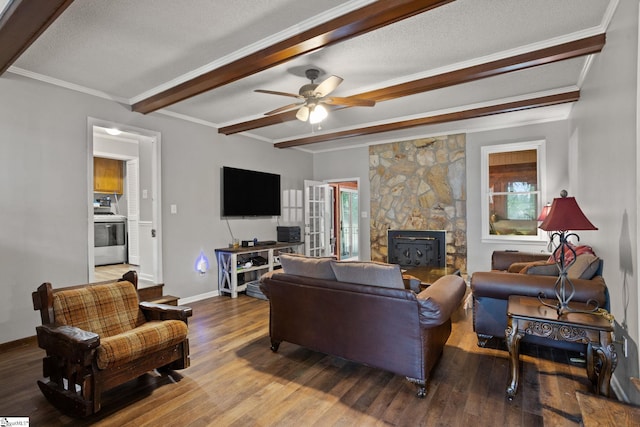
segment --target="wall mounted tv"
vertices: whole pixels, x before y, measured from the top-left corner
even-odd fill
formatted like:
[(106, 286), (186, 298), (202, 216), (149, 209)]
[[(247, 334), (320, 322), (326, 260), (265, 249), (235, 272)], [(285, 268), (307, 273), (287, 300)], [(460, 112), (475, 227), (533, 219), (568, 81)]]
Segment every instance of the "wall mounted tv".
[(228, 167), (224, 166), (222, 170), (222, 217), (270, 216), (281, 216), (281, 198), (280, 175), (276, 174)]

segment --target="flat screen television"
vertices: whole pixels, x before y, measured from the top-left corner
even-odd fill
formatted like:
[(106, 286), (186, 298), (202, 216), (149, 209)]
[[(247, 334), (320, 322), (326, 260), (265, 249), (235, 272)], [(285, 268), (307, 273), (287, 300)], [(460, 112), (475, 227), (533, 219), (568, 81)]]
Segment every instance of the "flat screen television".
[(222, 171), (222, 217), (268, 216), (281, 216), (281, 198), (280, 175), (269, 173), (223, 166)]

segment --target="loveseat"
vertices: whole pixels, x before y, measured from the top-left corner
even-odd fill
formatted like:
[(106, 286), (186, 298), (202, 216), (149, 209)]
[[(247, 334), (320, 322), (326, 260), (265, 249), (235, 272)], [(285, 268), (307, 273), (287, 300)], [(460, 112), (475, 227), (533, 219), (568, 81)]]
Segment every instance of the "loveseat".
[(47, 351), (43, 363), (43, 377), (49, 377), (47, 381), (37, 381), (41, 391), (50, 402), (64, 413), (76, 417), (81, 417), (93, 414), (100, 410), (102, 392), (157, 368), (172, 369), (182, 369), (189, 366), (189, 355), (187, 319), (193, 314), (190, 308), (145, 302), (139, 302), (136, 288), (137, 276), (134, 271), (126, 273), (122, 280), (54, 289), (50, 283), (44, 283), (32, 294), (34, 309), (40, 310), (42, 325), (36, 327), (38, 346)]
[(261, 290), (267, 296), (270, 306), (270, 322), (269, 329), (272, 351), (276, 352), (283, 341), (395, 373), (418, 385), (418, 397), (425, 397), (428, 376), (440, 357), (451, 331), (451, 314), (460, 304), (467, 288), (460, 276), (445, 276), (418, 294), (405, 288), (399, 266), (372, 262), (340, 262), (327, 258), (310, 258), (282, 254), (280, 260), (284, 269), (269, 273), (261, 278)]
[[(547, 298), (556, 299), (554, 289), (558, 274), (558, 269), (554, 262), (549, 262), (549, 254), (508, 251), (495, 251), (492, 255), (492, 271), (473, 273), (470, 283), (473, 299), (473, 326), (478, 338), (478, 345), (482, 347), (493, 337), (504, 339), (507, 322), (507, 303), (510, 295), (518, 295), (536, 297), (541, 294)], [(577, 256), (581, 263), (586, 266), (584, 271), (578, 271), (570, 277), (576, 291), (572, 301), (585, 303), (593, 300), (602, 308), (609, 309), (609, 300), (608, 291), (602, 275), (603, 262), (600, 258), (586, 254)], [(526, 334), (522, 341), (542, 343), (546, 345), (579, 351), (584, 351), (584, 345), (534, 336)]]

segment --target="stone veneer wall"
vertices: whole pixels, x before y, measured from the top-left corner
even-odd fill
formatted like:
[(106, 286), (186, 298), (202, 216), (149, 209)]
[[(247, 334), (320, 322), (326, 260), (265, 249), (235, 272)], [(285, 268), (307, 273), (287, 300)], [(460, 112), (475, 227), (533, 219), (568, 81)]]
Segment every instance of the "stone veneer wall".
[(464, 134), (460, 134), (370, 146), (369, 151), (369, 163), (371, 218), (371, 258), (375, 261), (387, 262), (387, 229), (410, 230), (445, 230), (447, 238), (446, 246), (447, 258), (447, 265), (458, 269), (466, 274), (466, 164), (465, 149), (466, 139)]

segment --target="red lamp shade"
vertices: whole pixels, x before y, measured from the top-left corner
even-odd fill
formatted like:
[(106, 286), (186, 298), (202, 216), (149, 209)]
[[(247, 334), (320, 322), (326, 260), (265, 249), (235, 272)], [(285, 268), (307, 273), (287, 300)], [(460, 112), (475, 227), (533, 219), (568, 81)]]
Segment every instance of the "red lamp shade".
[(543, 222), (546, 218), (548, 215), (551, 208), (551, 203), (547, 203), (542, 209), (538, 218), (537, 219), (538, 222)]
[(539, 227), (541, 229), (547, 231), (587, 230), (598, 230), (586, 217), (578, 205), (574, 197), (562, 197), (554, 199), (548, 214)]

